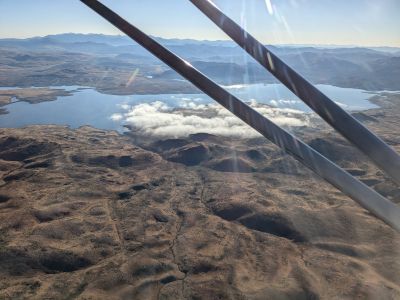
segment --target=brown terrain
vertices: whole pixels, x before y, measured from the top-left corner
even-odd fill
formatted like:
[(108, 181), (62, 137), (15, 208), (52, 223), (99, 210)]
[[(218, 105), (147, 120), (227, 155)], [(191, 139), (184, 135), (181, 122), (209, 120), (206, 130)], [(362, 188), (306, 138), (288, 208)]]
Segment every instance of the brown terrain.
[[(127, 37), (110, 36), (104, 35), (61, 34), (49, 36), (24, 39), (0, 39), (0, 86), (36, 87), (59, 86), (80, 86), (91, 87), (106, 94), (134, 94), (194, 93), (199, 91), (186, 81), (181, 81), (182, 77), (164, 65)], [(382, 90), (400, 91), (400, 48), (386, 49), (372, 49), (360, 47), (342, 48), (325, 48), (308, 46), (290, 47), (269, 45), (268, 48), (311, 82), (315, 84), (328, 84), (340, 87), (358, 88), (371, 91)], [(249, 83), (277, 83), (276, 79), (259, 65), (245, 56), (243, 51), (232, 42), (165, 39), (155, 38), (170, 50), (186, 60), (217, 82), (225, 85)]]
[[(400, 299), (400, 234), (373, 216), (263, 138), (239, 139), (202, 134), (196, 134), (180, 139), (151, 140), (132, 133), (121, 135), (114, 132), (85, 127), (74, 130), (59, 126), (31, 126), (21, 129), (0, 129), (0, 299)], [(297, 132), (307, 142), (395, 203), (400, 203), (400, 190), (358, 152), (324, 125)], [(400, 95), (382, 94), (373, 99), (382, 108), (354, 114), (400, 153), (399, 117)]]

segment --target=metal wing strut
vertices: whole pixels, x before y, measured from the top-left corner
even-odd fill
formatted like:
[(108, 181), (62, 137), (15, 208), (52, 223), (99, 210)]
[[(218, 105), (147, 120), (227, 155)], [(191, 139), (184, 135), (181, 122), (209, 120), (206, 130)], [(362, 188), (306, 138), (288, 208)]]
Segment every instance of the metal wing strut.
[(266, 118), (246, 104), (234, 96), (196, 69), (189, 63), (168, 50), (153, 39), (128, 22), (97, 0), (80, 0), (122, 31), (192, 83), (201, 90), (271, 141), (280, 147), (310, 169), (354, 200), (377, 217), (385, 222), (400, 232), (400, 208), (396, 205), (379, 194), (342, 169), (306, 144)]
[(394, 181), (400, 186), (400, 157), (391, 147), (364, 126), (357, 120), (300, 75), (286, 64), (251, 35), (221, 11), (209, 0), (189, 0), (211, 20), (241, 47), (304, 102), (336, 130), (353, 144), (366, 155), (381, 169), (391, 176)]

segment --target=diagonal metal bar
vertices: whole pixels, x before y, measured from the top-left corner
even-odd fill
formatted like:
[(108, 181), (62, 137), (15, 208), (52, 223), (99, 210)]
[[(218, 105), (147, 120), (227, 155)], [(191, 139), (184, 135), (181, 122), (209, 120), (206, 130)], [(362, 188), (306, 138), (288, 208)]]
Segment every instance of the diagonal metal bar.
[(364, 126), (357, 120), (286, 64), (251, 35), (226, 15), (210, 0), (190, 0), (194, 5), (249, 54), (312, 109), (328, 123), (366, 155), (381, 169), (387, 173), (400, 186), (400, 156), (391, 147)]
[(174, 54), (150, 37), (128, 22), (97, 0), (80, 0), (115, 26), (145, 48), (155, 56), (171, 67), (201, 90), (274, 143), (280, 147), (310, 169), (354, 200), (377, 217), (385, 222), (400, 232), (400, 208), (355, 178), (306, 144), (266, 118), (217, 84), (196, 69), (189, 63)]

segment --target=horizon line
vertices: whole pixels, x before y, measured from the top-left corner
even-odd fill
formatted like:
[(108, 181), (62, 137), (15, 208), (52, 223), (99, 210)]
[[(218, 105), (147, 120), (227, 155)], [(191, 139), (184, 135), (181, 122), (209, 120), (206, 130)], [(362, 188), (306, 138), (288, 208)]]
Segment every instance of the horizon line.
[[(277, 46), (301, 46), (308, 47), (306, 46), (315, 47), (352, 47), (375, 48), (396, 48), (400, 49), (400, 45), (396, 46), (392, 45), (373, 45), (351, 44), (328, 44), (314, 43), (316, 44), (308, 43), (286, 43), (278, 44), (266, 43), (266, 45)], [(5, 40), (9, 39), (22, 40), (38, 38), (43, 38), (51, 36), (64, 35), (68, 34), (75, 35), (96, 35), (114, 37), (127, 37), (123, 34), (110, 34), (90, 32), (89, 33), (75, 32), (63, 32), (61, 33), (56, 33), (52, 34), (40, 35), (21, 37), (4, 37), (0, 36), (0, 40)], [(179, 40), (183, 41), (185, 40), (201, 42), (231, 42), (234, 44), (236, 43), (230, 39), (197, 39), (188, 37), (184, 38), (180, 37), (171, 37), (153, 36), (154, 38), (158, 38), (168, 40)]]

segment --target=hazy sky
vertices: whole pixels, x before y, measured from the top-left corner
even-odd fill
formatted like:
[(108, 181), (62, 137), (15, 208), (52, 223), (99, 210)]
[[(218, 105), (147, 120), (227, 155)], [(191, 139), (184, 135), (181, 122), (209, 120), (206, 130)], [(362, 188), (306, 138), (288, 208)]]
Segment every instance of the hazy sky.
[[(217, 5), (229, 15), (244, 26), (261, 41), (272, 44), (326, 44), (382, 46), (400, 46), (400, 0), (213, 0)], [(90, 10), (78, 0), (0, 0), (0, 38), (13, 37), (27, 37), (68, 32), (118, 34), (120, 33)], [(205, 17), (187, 0), (102, 0), (108, 5), (141, 29), (152, 35), (170, 38), (219, 39), (228, 39), (225, 35)]]

